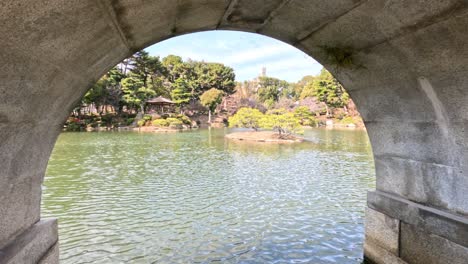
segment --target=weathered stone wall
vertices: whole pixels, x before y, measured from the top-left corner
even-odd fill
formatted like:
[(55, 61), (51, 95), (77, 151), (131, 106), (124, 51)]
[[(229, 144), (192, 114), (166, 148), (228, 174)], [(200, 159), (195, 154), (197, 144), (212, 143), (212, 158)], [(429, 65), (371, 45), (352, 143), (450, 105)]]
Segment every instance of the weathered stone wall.
[[(460, 234), (467, 234), (468, 200), (467, 144), (468, 82), (468, 3), (463, 0), (327, 0), (273, 0), (269, 1), (251, 0), (165, 0), (155, 1), (133, 0), (50, 0), (44, 1), (22, 0), (2, 0), (0, 6), (0, 169), (0, 262), (14, 263), (14, 259), (20, 259), (25, 263), (33, 263), (51, 249), (44, 261), (52, 263), (56, 257), (55, 234), (46, 231), (40, 236), (48, 239), (49, 248), (34, 244), (35, 229), (40, 223), (41, 185), (49, 156), (61, 126), (74, 104), (99, 77), (121, 60), (136, 51), (165, 39), (186, 33), (204, 30), (227, 29), (255, 32), (282, 40), (302, 50), (324, 64), (347, 88), (365, 121), (373, 148), (377, 179), (377, 191), (369, 194), (365, 254), (369, 260), (379, 263), (463, 263), (468, 257), (468, 245)], [(21, 259), (28, 246), (17, 241), (25, 236), (31, 240), (28, 245), (41, 253), (27, 259)]]

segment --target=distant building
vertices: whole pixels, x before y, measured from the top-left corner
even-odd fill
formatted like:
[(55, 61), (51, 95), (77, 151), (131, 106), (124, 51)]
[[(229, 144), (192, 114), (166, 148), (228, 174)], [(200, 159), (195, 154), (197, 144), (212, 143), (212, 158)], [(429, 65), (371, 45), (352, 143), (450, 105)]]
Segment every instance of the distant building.
[(262, 77), (266, 77), (266, 71), (267, 71), (266, 67), (262, 67), (262, 71), (260, 76)]
[(175, 103), (172, 101), (168, 99), (161, 96), (153, 98), (152, 98), (146, 101), (147, 109), (148, 113), (162, 113), (174, 111), (174, 109)]

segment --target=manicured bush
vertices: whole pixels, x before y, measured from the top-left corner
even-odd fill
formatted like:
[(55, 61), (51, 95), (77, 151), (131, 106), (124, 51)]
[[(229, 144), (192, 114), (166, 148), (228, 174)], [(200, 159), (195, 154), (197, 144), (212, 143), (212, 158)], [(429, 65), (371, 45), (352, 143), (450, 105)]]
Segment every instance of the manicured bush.
[(347, 116), (340, 120), (340, 123), (343, 124), (347, 125), (351, 124), (355, 124), (356, 123), (353, 117)]
[(165, 119), (157, 119), (152, 121), (152, 125), (156, 127), (168, 127), (170, 124), (170, 122)]
[(81, 131), (81, 127), (83, 127), (78, 123), (76, 123), (72, 122), (74, 123), (69, 123), (66, 128), (67, 131), (72, 132), (77, 132)]
[(280, 137), (284, 134), (302, 134), (303, 130), (301, 129), (301, 125), (298, 120), (293, 113), (273, 114), (269, 113), (264, 115), (260, 122), (260, 127), (264, 128), (271, 129), (279, 133)]
[(83, 120), (78, 119), (78, 118), (71, 117), (66, 121), (65, 125), (66, 129), (64, 130), (71, 132), (76, 132), (84, 130), (86, 126)]
[(183, 122), (176, 118), (168, 118), (165, 120), (169, 122), (169, 127), (173, 129), (181, 129), (183, 125)]
[(143, 120), (147, 121), (151, 121), (152, 120), (152, 116), (150, 115), (144, 115), (143, 118)]
[(238, 110), (238, 111), (234, 116), (230, 117), (228, 122), (230, 127), (236, 127), (251, 128), (255, 130), (259, 130), (257, 129), (260, 128), (260, 121), (264, 116), (265, 115), (258, 110), (259, 109), (247, 108), (242, 108)]
[(137, 123), (138, 126), (141, 127), (145, 125), (146, 121), (142, 119), (143, 120), (139, 120)]
[(302, 126), (309, 126), (313, 127), (317, 126), (317, 120), (314, 116), (312, 112), (310, 111), (308, 107), (304, 106), (298, 106), (294, 111), (294, 116), (299, 122)]
[(304, 126), (317, 127), (318, 125), (318, 121), (317, 119), (313, 117), (310, 117), (302, 120), (302, 124), (300, 124)]
[(127, 118), (126, 121), (126, 125), (129, 126), (135, 121), (135, 118)]
[(192, 123), (191, 119), (185, 115), (181, 114), (180, 114), (175, 117), (183, 123), (183, 124), (187, 125), (191, 125)]

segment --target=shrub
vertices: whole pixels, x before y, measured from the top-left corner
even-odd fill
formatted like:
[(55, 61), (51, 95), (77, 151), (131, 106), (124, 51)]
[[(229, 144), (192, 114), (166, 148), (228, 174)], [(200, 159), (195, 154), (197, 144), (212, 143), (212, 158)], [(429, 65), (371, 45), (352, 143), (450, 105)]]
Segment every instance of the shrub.
[(76, 132), (81, 131), (81, 125), (78, 123), (72, 122), (74, 123), (69, 123), (66, 128), (66, 130), (72, 132)]
[(156, 127), (167, 127), (171, 124), (170, 123), (168, 120), (164, 119), (157, 119), (152, 121), (152, 125)]
[(356, 123), (354, 119), (353, 118), (353, 117), (348, 116), (346, 117), (345, 117), (341, 120), (340, 121), (341, 124), (349, 125), (350, 124), (354, 124)]
[(97, 122), (93, 122), (89, 124), (92, 128), (96, 128), (99, 127), (99, 123)]
[(260, 122), (262, 128), (272, 129), (278, 132), (280, 137), (284, 134), (302, 134), (303, 132), (301, 128), (301, 125), (298, 120), (292, 113), (285, 113), (283, 114), (268, 114), (264, 115)]
[(301, 123), (301, 125), (305, 126), (316, 127), (318, 126), (318, 121), (317, 119), (313, 117), (308, 117), (310, 118), (303, 119)]
[(65, 126), (66, 124), (66, 131), (75, 132), (82, 131), (85, 127), (85, 123), (81, 120), (77, 118), (71, 117), (66, 121)]
[(166, 121), (169, 122), (169, 127), (175, 129), (181, 129), (183, 124), (183, 122), (176, 118), (167, 118)]
[(113, 119), (113, 116), (111, 115), (104, 115), (101, 117), (101, 121), (103, 124), (107, 124), (106, 125), (111, 123)]
[(137, 123), (138, 126), (141, 127), (145, 125), (146, 121), (142, 119), (143, 120), (139, 120)]
[(304, 106), (300, 106), (296, 108), (294, 112), (294, 116), (297, 120), (298, 118), (299, 123), (304, 126), (317, 126), (317, 120), (313, 115), (313, 114), (309, 109), (308, 107)]
[(152, 120), (152, 116), (150, 115), (144, 115), (143, 118), (143, 120), (147, 121), (151, 121)]
[(127, 118), (126, 121), (126, 125), (129, 126), (135, 121), (135, 118)]
[(179, 114), (178, 116), (177, 114), (177, 119), (181, 121), (182, 123), (187, 125), (191, 125), (192, 123), (191, 119), (185, 115), (181, 114)]
[(234, 116), (230, 117), (228, 121), (230, 127), (236, 127), (251, 128), (257, 131), (260, 126), (260, 121), (263, 117), (264, 116), (259, 110), (251, 108), (241, 108)]

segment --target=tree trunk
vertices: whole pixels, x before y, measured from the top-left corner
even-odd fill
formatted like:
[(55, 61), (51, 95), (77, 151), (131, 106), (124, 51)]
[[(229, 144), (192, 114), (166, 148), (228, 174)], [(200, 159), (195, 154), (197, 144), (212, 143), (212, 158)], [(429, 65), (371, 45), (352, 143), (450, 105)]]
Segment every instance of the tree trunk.
[(326, 113), (327, 119), (330, 115), (329, 108), (327, 104), (325, 104), (326, 109)]
[(209, 109), (208, 119), (208, 123), (211, 124), (211, 110)]

